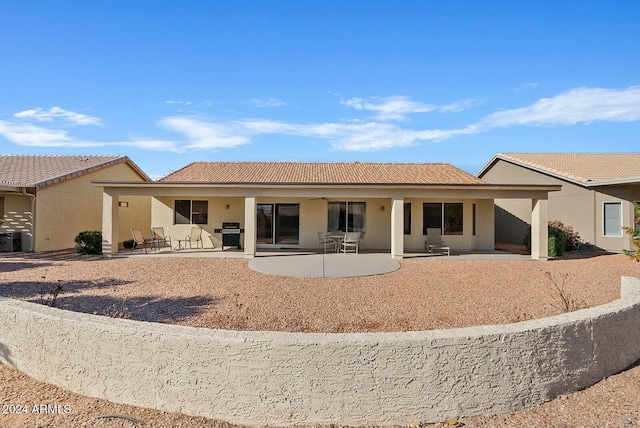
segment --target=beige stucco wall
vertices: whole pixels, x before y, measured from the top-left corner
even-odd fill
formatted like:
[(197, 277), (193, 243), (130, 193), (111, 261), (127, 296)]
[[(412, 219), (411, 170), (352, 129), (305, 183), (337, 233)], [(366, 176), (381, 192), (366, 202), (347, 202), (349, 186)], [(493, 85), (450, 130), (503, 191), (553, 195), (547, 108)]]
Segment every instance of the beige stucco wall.
[[(621, 233), (619, 237), (604, 237), (603, 232), (603, 202), (623, 202), (623, 225), (631, 225), (633, 221), (633, 201), (640, 200), (640, 185), (629, 185), (588, 188), (506, 162), (499, 160), (481, 177), (488, 182), (496, 184), (562, 184), (562, 190), (549, 193), (549, 220), (559, 220), (572, 227), (578, 232), (583, 241), (610, 251), (619, 251), (624, 248), (630, 249), (629, 238)], [(531, 221), (531, 202), (527, 200), (495, 199), (496, 206), (506, 211), (505, 220), (496, 225), (496, 239), (505, 239), (509, 242), (521, 243), (527, 226)]]
[[(102, 230), (102, 203), (103, 199), (102, 188), (91, 185), (91, 181), (111, 180), (142, 181), (142, 179), (131, 167), (124, 163), (120, 163), (110, 167), (105, 168), (54, 184), (38, 190), (36, 200), (36, 230), (35, 251), (44, 251), (75, 248), (74, 238), (79, 232), (87, 230)], [(121, 200), (129, 202), (129, 207), (119, 207), (120, 225), (118, 235), (118, 243), (130, 238), (131, 233), (125, 226), (130, 223), (134, 223), (148, 230), (150, 226), (150, 197), (122, 197)]]
[(3, 221), (0, 225), (0, 232), (21, 232), (21, 243), (23, 251), (29, 250), (31, 237), (31, 213), (32, 207), (31, 202), (31, 198), (25, 196), (11, 195), (3, 195), (4, 201), (4, 210)]
[(449, 418), (512, 412), (591, 385), (628, 367), (640, 358), (640, 279), (622, 278), (621, 299), (605, 305), (553, 317), (506, 325), (401, 333), (317, 334), (213, 330), (126, 320), (65, 311), (33, 303), (0, 298), (0, 360), (37, 379), (85, 395), (128, 404), (213, 418), (241, 424), (289, 426), (303, 424), (377, 425), (406, 425), (415, 421), (434, 422)]
[[(411, 235), (404, 235), (404, 250), (409, 251), (424, 251), (425, 240), (422, 228), (423, 217), (422, 208), (424, 202), (464, 202), (464, 236), (445, 236), (445, 242), (455, 249), (462, 250), (489, 250), (494, 248), (494, 216), (492, 199), (477, 199), (423, 198), (406, 198), (403, 202), (410, 202), (412, 207), (411, 220), (412, 224)], [(191, 231), (191, 225), (174, 225), (174, 203), (176, 199), (208, 200), (209, 209), (208, 224), (202, 226), (205, 236), (205, 246), (211, 246), (211, 241), (219, 248), (221, 236), (214, 233), (214, 229), (220, 228), (223, 222), (238, 221), (244, 229), (244, 198), (235, 196), (218, 196), (214, 197), (200, 196), (191, 196), (169, 197), (154, 197), (151, 204), (152, 210), (152, 226), (163, 226), (165, 231), (173, 240), (182, 239)], [(309, 249), (318, 247), (318, 231), (327, 231), (327, 212), (328, 200), (344, 200), (346, 199), (311, 197), (307, 198), (293, 197), (274, 197), (262, 196), (257, 198), (257, 204), (272, 203), (292, 203), (300, 205), (300, 248)], [(362, 246), (369, 250), (390, 250), (391, 240), (391, 198), (361, 198), (353, 197), (345, 200), (366, 203), (365, 232)], [(473, 204), (476, 204), (476, 235), (473, 234)]]

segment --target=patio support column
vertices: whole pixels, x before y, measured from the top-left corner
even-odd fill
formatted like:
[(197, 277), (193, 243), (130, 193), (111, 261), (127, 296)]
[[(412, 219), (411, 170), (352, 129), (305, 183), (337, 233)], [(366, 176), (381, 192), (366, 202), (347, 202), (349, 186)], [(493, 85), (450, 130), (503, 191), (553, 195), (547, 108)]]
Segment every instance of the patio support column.
[(532, 202), (531, 229), (531, 253), (532, 259), (545, 261), (548, 260), (548, 199), (533, 199)]
[(118, 195), (113, 195), (103, 190), (103, 203), (102, 226), (102, 250), (103, 256), (110, 257), (118, 252)]
[(257, 211), (256, 196), (245, 196), (245, 207), (244, 214), (245, 212), (244, 227), (244, 251), (245, 257), (250, 258), (255, 257), (256, 249), (256, 239), (257, 233), (256, 229), (257, 221)]
[(402, 260), (404, 252), (404, 198), (395, 196), (392, 197), (391, 218), (391, 257)]

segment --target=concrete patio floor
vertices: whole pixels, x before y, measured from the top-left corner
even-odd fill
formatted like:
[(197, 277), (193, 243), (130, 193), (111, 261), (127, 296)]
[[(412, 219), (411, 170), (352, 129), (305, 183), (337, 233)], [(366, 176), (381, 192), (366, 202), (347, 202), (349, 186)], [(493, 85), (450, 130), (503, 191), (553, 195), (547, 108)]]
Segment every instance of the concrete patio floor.
[[(388, 252), (381, 251), (377, 252), (373, 251), (357, 254), (328, 253), (323, 254), (313, 250), (294, 250), (262, 249), (257, 251), (255, 257), (249, 260), (249, 268), (262, 273), (296, 277), (332, 278), (337, 277), (358, 277), (384, 274), (398, 270), (401, 266), (399, 261), (392, 258)], [(198, 258), (245, 258), (243, 251), (234, 248), (222, 250), (220, 248), (186, 249), (178, 250), (166, 248), (158, 251), (151, 251), (147, 253), (137, 250), (133, 252), (125, 251), (119, 253), (113, 257), (175, 257)], [(481, 252), (452, 252), (450, 256), (431, 255), (426, 253), (405, 253), (403, 257), (407, 260), (421, 259), (433, 261), (460, 260), (508, 260), (531, 261), (531, 255), (512, 254), (504, 251), (483, 251)]]

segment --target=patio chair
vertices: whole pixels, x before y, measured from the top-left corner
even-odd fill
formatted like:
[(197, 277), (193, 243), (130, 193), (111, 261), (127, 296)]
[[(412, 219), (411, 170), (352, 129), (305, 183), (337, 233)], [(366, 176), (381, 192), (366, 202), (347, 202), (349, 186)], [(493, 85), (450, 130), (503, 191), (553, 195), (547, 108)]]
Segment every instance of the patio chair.
[(324, 248), (323, 249), (326, 254), (328, 248), (331, 248), (333, 252), (337, 252), (338, 248), (337, 243), (337, 241), (332, 238), (325, 232), (318, 232), (319, 246), (320, 248)]
[(159, 246), (161, 243), (164, 249), (168, 243), (169, 248), (172, 248), (171, 238), (170, 235), (165, 235), (163, 227), (152, 227), (152, 245)]
[(359, 248), (360, 232), (347, 232), (343, 241), (341, 245), (341, 251), (344, 253), (352, 252), (357, 253), (359, 252)]
[(147, 248), (149, 245), (153, 250), (153, 240), (149, 238), (145, 238), (142, 233), (141, 229), (135, 229), (131, 228), (132, 237), (134, 244), (131, 250), (132, 253), (134, 249), (144, 249), (145, 253), (147, 253)]
[(451, 255), (450, 254), (450, 247), (443, 242), (440, 228), (427, 228), (427, 235), (425, 243), (425, 248), (428, 253), (432, 254), (436, 254), (436, 252), (442, 255), (446, 252), (447, 256)]
[(186, 236), (185, 241), (189, 243), (189, 247), (192, 248), (192, 243), (195, 242), (196, 244), (196, 248), (203, 248), (202, 232), (202, 228), (200, 227), (193, 227), (191, 228), (191, 232), (190, 234)]

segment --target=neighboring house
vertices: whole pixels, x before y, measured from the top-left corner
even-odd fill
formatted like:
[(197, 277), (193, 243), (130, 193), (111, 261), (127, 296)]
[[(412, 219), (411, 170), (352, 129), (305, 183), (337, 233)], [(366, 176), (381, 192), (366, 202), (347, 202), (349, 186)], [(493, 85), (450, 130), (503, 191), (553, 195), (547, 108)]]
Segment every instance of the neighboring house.
[(118, 202), (132, 195), (152, 195), (151, 226), (161, 226), (175, 240), (184, 238), (194, 225), (202, 227), (207, 245), (221, 246), (220, 230), (224, 222), (237, 222), (245, 232), (241, 242), (246, 257), (253, 257), (259, 248), (318, 248), (318, 231), (361, 231), (364, 249), (389, 251), (393, 257), (401, 258), (405, 252), (424, 251), (426, 228), (439, 228), (447, 245), (457, 250), (491, 250), (495, 248), (494, 233), (494, 198), (522, 198), (538, 201), (530, 210), (534, 219), (535, 233), (541, 232), (534, 241), (533, 258), (546, 258), (547, 227), (536, 228), (547, 223), (545, 206), (549, 191), (559, 190), (559, 186), (537, 185), (492, 185), (448, 164), (333, 163), (244, 162), (195, 162), (154, 183), (136, 182), (94, 181), (94, 186), (104, 188), (103, 253), (108, 254), (117, 252), (116, 224), (122, 224), (117, 208)]
[[(150, 178), (126, 156), (40, 156), (0, 155), (0, 250), (44, 251), (74, 248), (74, 239), (79, 232), (87, 230), (100, 230), (102, 225), (102, 190), (91, 186), (91, 180), (125, 180), (133, 182), (150, 182)], [(150, 197), (129, 198), (119, 209), (123, 225), (117, 236), (120, 242), (131, 237), (131, 232), (126, 228), (126, 224), (150, 227)]]
[[(549, 219), (561, 221), (578, 232), (583, 241), (609, 251), (619, 252), (623, 249), (630, 249), (630, 240), (623, 232), (623, 226), (633, 226), (640, 204), (640, 153), (624, 154), (590, 153), (499, 153), (478, 173), (478, 177), (495, 184), (520, 184), (533, 183), (562, 185), (561, 191), (549, 194)], [(530, 205), (527, 201), (505, 198), (496, 199), (496, 239), (508, 242), (521, 243), (527, 228), (531, 222)]]

